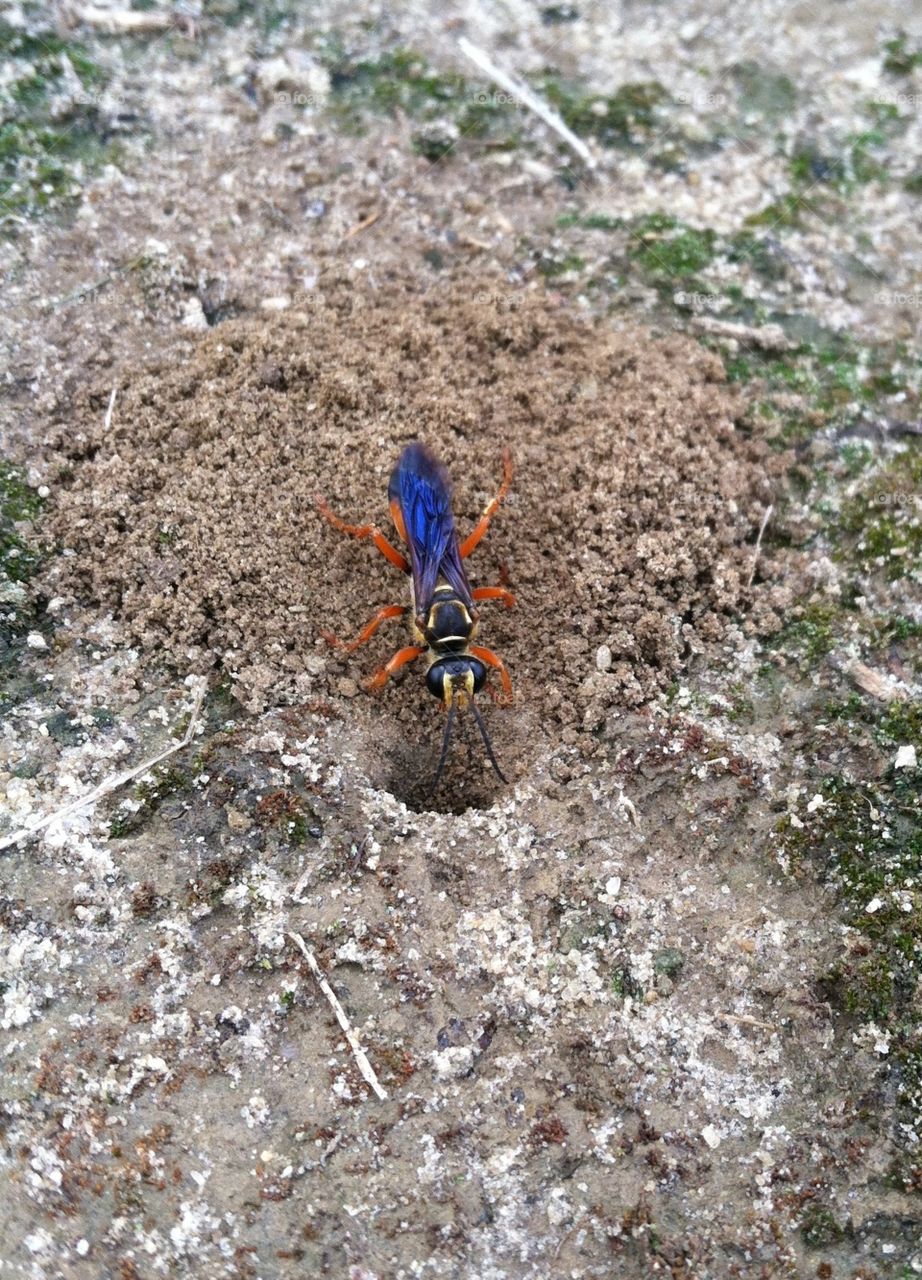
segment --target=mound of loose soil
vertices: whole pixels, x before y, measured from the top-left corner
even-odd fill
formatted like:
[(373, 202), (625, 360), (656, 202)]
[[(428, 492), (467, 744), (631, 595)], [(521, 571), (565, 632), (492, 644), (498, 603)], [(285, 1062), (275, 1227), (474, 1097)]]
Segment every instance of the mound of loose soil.
[[(753, 539), (778, 461), (737, 426), (742, 407), (716, 356), (678, 335), (662, 339), (579, 317), (542, 291), (518, 294), (469, 281), (420, 296), (404, 284), (360, 291), (342, 286), (281, 316), (228, 322), (207, 335), (187, 358), (169, 357), (121, 386), (110, 428), (103, 426), (109, 387), (80, 392), (55, 447), (61, 464), (52, 532), (77, 555), (57, 561), (53, 587), (115, 614), (129, 640), (181, 669), (223, 667), (248, 706), (354, 692), (354, 681), (407, 639), (402, 623), (389, 623), (365, 649), (343, 658), (318, 639), (323, 628), (351, 637), (379, 604), (406, 599), (403, 579), (370, 546), (341, 537), (315, 513), (314, 497), (321, 492), (346, 519), (388, 522), (387, 476), (403, 444), (416, 436), (430, 443), (452, 470), (460, 529), (468, 529), (499, 482), (501, 445), (510, 444), (517, 464), (514, 491), (470, 564), (474, 585), (508, 581), (519, 599), (515, 612), (486, 605), (481, 639), (505, 656), (523, 704), (555, 739), (601, 728), (609, 707), (639, 704), (672, 679), (691, 650), (720, 636), (726, 622), (747, 605)], [(387, 708), (354, 703), (358, 715), (403, 717), (405, 725), (434, 712), (417, 673)]]

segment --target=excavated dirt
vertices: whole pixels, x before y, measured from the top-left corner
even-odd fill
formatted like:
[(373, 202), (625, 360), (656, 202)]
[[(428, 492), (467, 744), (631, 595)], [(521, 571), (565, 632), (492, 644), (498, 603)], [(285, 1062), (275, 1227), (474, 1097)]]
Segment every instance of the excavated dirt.
[[(402, 578), (372, 548), (336, 534), (314, 511), (318, 492), (350, 521), (373, 519), (388, 527), (385, 484), (402, 444), (416, 436), (430, 443), (451, 468), (460, 529), (469, 527), (498, 483), (501, 445), (511, 445), (516, 465), (515, 488), (470, 565), (474, 585), (507, 581), (519, 599), (514, 613), (487, 604), (480, 637), (507, 660), (519, 697), (511, 717), (489, 709), (503, 759), (520, 772), (532, 746), (552, 736), (592, 749), (613, 709), (640, 704), (671, 680), (682, 664), (751, 603), (752, 544), (779, 460), (739, 425), (743, 403), (726, 385), (720, 359), (684, 337), (659, 338), (581, 318), (543, 290), (517, 293), (493, 277), (424, 293), (402, 284), (358, 291), (344, 283), (278, 317), (227, 322), (186, 351), (171, 353), (120, 389), (109, 427), (105, 423), (109, 386), (79, 391), (56, 442), (54, 536), (77, 555), (56, 559), (50, 589), (114, 613), (128, 641), (186, 671), (222, 668), (249, 709), (357, 693), (357, 680), (406, 639), (403, 624), (389, 623), (367, 647), (350, 657), (332, 653), (318, 633), (327, 628), (351, 637), (381, 603), (406, 599)], [(353, 705), (371, 730), (388, 786), (425, 769), (424, 759), (400, 758), (420, 741), (420, 717), (438, 733), (437, 711), (414, 672), (383, 708), (363, 698)], [(769, 588), (759, 604), (769, 623)]]

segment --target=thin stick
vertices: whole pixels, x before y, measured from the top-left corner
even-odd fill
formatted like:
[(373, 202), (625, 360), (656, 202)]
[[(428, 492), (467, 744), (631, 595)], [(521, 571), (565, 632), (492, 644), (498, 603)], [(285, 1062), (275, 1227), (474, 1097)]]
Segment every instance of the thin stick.
[(376, 223), (381, 217), (383, 212), (383, 208), (377, 208), (346, 232), (343, 237), (343, 241), (347, 241), (358, 235)]
[(142, 775), (189, 744), (198, 728), (200, 711), (206, 688), (207, 681), (203, 679), (195, 698), (188, 728), (181, 740), (142, 764), (105, 780), (88, 793), (60, 809), (49, 814), (30, 826), (11, 833), (0, 839), (0, 851), (26, 840), (60, 819), (64, 819), (80, 809), (92, 804), (105, 795)]
[(754, 1018), (747, 1015), (735, 1015), (728, 1013), (720, 1013), (719, 1017), (726, 1021), (730, 1022), (759, 1028), (774, 1032), (778, 1030), (777, 1026)]
[(113, 386), (104, 419), (104, 429), (107, 433), (111, 426), (113, 412), (117, 395), (117, 386)]
[(362, 1075), (379, 1099), (386, 1100), (388, 1095), (380, 1084), (370, 1063), (340, 1003), (321, 970), (315, 957), (306, 945), (302, 936), (291, 931), (288, 936), (302, 952), (349, 1043), (358, 1066)]
[(178, 25), (176, 17), (170, 13), (154, 11), (139, 12), (128, 10), (115, 10), (94, 6), (83, 6), (74, 11), (77, 20), (107, 34), (133, 33), (137, 34), (164, 31)]
[(491, 80), (537, 115), (565, 141), (580, 157), (589, 169), (596, 168), (596, 161), (586, 144), (570, 130), (558, 114), (545, 103), (527, 86), (496, 66), (484, 51), (462, 37), (458, 42), (460, 50), (483, 71)]
[(751, 569), (746, 587), (751, 587), (753, 582), (760, 555), (762, 540), (769, 521), (773, 513), (773, 504), (769, 504), (765, 511), (756, 541)]

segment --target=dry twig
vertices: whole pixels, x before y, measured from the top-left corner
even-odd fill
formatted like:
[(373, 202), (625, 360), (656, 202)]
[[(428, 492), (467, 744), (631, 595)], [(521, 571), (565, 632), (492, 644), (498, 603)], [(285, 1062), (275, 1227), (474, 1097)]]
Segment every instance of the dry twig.
[(113, 386), (104, 419), (104, 429), (107, 433), (111, 426), (112, 417), (117, 395), (117, 387)]
[(490, 79), (540, 118), (566, 142), (580, 157), (589, 169), (595, 169), (597, 163), (586, 143), (570, 130), (558, 114), (545, 103), (525, 84), (502, 70), (493, 63), (485, 52), (463, 37), (458, 41), (461, 51), (483, 71)]
[(376, 223), (381, 217), (383, 212), (383, 208), (377, 208), (361, 220), (342, 236), (343, 241), (347, 241), (358, 235)]
[(763, 537), (770, 519), (773, 513), (773, 504), (769, 504), (764, 514), (758, 534), (754, 550), (752, 565), (747, 583), (747, 587), (751, 587), (753, 583), (760, 555)]
[(381, 1085), (341, 1005), (327, 980), (324, 976), (315, 957), (305, 943), (303, 937), (298, 933), (290, 932), (289, 937), (302, 952), (348, 1041), (362, 1076), (380, 1099), (385, 1101), (388, 1095)]
[(733, 1023), (756, 1027), (773, 1032), (777, 1032), (778, 1028), (773, 1024), (762, 1021), (748, 1015), (735, 1015), (728, 1013), (723, 1013), (719, 1015), (723, 1020)]

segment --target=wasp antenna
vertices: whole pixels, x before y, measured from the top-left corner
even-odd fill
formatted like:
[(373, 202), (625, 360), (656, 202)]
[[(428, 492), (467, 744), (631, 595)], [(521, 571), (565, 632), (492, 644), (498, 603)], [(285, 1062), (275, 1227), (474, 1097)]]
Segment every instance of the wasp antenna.
[(470, 705), (482, 737), (489, 760), (496, 774), (504, 784), (508, 784), (508, 780), (501, 770), (494, 753), (485, 723), (475, 703), (472, 698)]
[(450, 744), (451, 734), (456, 708), (454, 699), (449, 706), (443, 737), (441, 751), (436, 773), (431, 790), (432, 794), (437, 790), (446, 761)]

